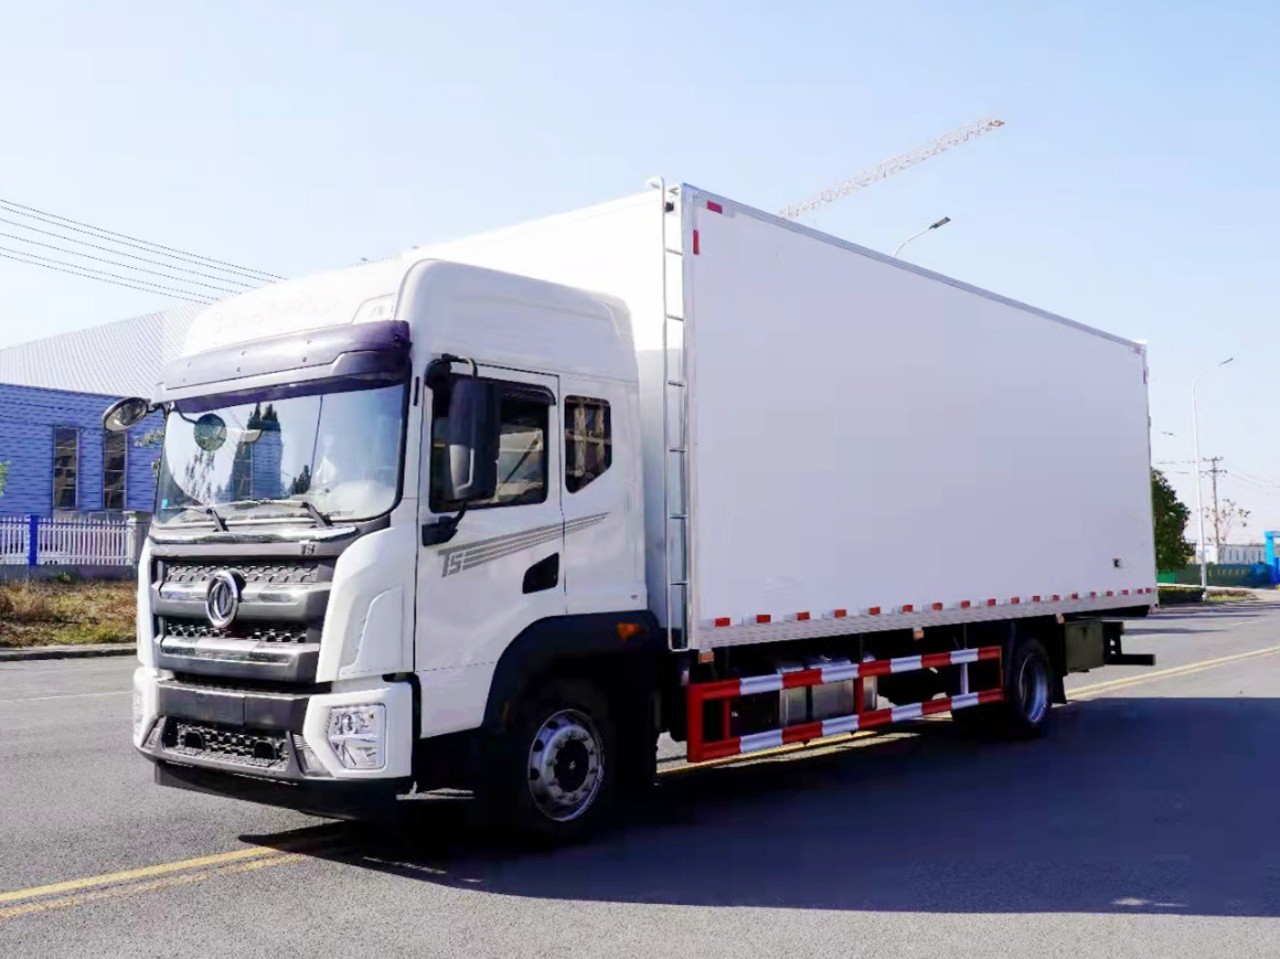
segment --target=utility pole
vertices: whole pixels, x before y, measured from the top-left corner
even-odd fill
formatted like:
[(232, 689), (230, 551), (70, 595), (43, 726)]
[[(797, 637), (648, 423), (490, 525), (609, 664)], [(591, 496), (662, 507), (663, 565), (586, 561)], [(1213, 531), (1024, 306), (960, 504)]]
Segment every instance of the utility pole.
[(1211, 463), (1213, 467), (1202, 471), (1211, 475), (1212, 503), (1215, 550), (1215, 561), (1221, 562), (1222, 539), (1221, 524), (1221, 515), (1219, 510), (1218, 489), (1218, 474), (1227, 472), (1218, 465), (1222, 461), (1222, 456), (1206, 457), (1205, 462)]
[(1201, 587), (1207, 590), (1207, 554), (1202, 496), (1201, 456), (1200, 451), (1196, 388), (1201, 377), (1218, 368), (1234, 361), (1232, 356), (1211, 367), (1204, 369), (1193, 378), (1191, 388), (1191, 402), (1195, 472), (1196, 501), (1199, 536)]

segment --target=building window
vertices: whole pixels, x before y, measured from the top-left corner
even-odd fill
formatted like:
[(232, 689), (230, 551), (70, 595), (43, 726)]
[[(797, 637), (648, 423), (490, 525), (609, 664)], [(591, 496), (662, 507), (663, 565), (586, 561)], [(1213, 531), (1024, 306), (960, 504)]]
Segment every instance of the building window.
[(122, 432), (104, 432), (103, 449), (103, 510), (123, 511), (125, 507), (127, 452), (127, 434)]
[(78, 450), (79, 431), (73, 427), (54, 427), (53, 472), (53, 508), (71, 510), (77, 508)]
[(577, 492), (605, 472), (611, 464), (611, 420), (609, 403), (605, 400), (571, 396), (565, 399), (565, 487), (569, 493)]

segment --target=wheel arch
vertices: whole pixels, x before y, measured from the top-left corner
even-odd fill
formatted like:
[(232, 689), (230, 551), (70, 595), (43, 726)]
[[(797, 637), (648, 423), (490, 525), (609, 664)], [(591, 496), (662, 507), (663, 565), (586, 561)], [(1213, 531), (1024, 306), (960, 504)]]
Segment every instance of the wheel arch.
[(582, 679), (598, 684), (605, 692), (611, 705), (629, 692), (656, 691), (663, 656), (667, 653), (664, 637), (653, 614), (646, 610), (551, 617), (534, 622), (511, 641), (496, 664), (484, 712), (482, 730), (498, 733), (505, 728), (517, 703), (528, 694), (555, 679)]
[(1066, 704), (1064, 681), (1066, 658), (1064, 631), (1063, 626), (1054, 617), (1036, 617), (1031, 619), (1010, 620), (1008, 636), (1004, 644), (1003, 664), (1006, 671), (1013, 660), (1013, 654), (1019, 645), (1030, 640), (1038, 641), (1047, 652), (1052, 670), (1050, 697), (1051, 703)]

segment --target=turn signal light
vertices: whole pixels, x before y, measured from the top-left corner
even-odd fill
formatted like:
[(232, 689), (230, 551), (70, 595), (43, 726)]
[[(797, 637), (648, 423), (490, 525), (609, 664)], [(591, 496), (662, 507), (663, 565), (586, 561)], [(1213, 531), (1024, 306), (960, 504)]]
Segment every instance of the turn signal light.
[(619, 622), (615, 627), (617, 634), (622, 641), (625, 642), (637, 636), (641, 635), (645, 632), (645, 628), (641, 623), (627, 622)]

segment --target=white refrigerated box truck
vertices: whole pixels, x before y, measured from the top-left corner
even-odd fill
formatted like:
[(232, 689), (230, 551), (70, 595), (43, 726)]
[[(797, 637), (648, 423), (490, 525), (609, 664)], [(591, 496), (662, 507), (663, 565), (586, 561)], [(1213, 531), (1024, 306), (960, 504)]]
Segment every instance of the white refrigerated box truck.
[(555, 836), (587, 830), (612, 804), (653, 784), (657, 736), (668, 732), (696, 763), (947, 712), (974, 726), (1031, 735), (1041, 728), (1068, 672), (1147, 659), (1122, 652), (1120, 617), (1144, 614), (1155, 599), (1145, 347), (687, 186), (660, 186), (634, 197), (385, 260), (254, 290), (208, 307), (150, 397), (123, 400), (105, 414), (107, 428), (124, 430), (154, 408), (166, 415), (155, 515), (140, 568), (133, 738), (162, 783), (337, 815), (355, 815), (418, 790), (469, 787), (514, 824)]

